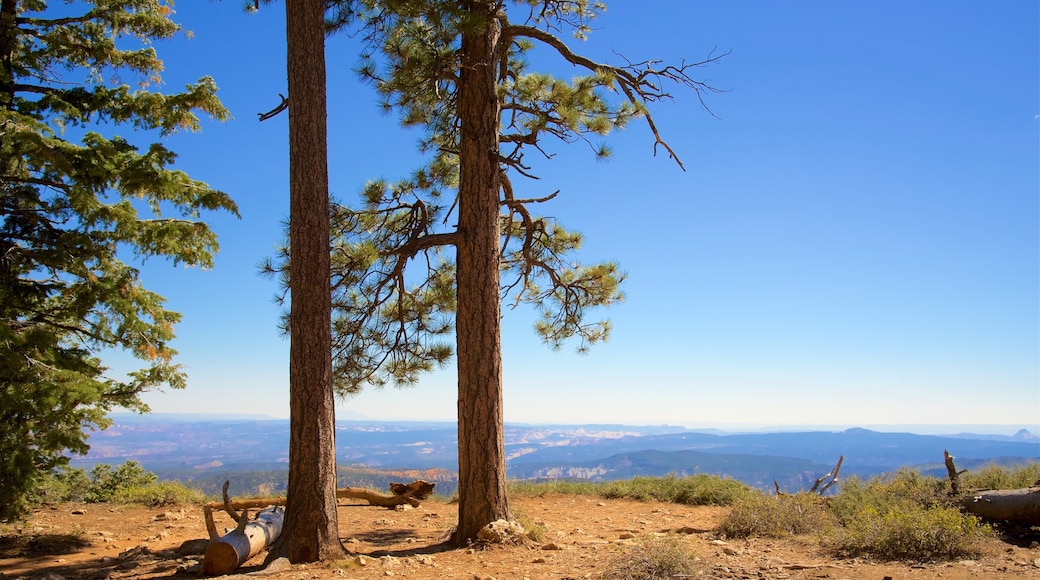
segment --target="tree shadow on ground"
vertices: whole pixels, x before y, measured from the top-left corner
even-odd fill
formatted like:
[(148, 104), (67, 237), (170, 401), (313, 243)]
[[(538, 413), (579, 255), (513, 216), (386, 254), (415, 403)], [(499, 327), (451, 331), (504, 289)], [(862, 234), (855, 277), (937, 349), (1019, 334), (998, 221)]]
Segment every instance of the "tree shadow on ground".
[(78, 534), (36, 534), (26, 535), (0, 536), (0, 558), (4, 559), (13, 558), (30, 558), (72, 554), (91, 545), (90, 541)]

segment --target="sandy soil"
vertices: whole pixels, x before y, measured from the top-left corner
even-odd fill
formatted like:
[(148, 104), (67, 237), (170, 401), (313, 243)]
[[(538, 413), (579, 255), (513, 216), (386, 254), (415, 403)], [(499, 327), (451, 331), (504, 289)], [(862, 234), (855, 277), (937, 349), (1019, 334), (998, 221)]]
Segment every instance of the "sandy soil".
[[(987, 542), (981, 559), (937, 564), (884, 563), (833, 558), (811, 538), (723, 541), (712, 532), (727, 509), (570, 496), (514, 499), (511, 507), (547, 529), (541, 541), (453, 550), (442, 545), (456, 517), (456, 505), (430, 500), (418, 508), (399, 511), (365, 505), (346, 504), (339, 507), (340, 536), (352, 556), (344, 561), (298, 565), (279, 562), (264, 570), (262, 554), (247, 562), (235, 575), (298, 579), (359, 579), (388, 578), (484, 580), (532, 580), (597, 578), (622, 552), (640, 549), (644, 540), (666, 534), (687, 543), (697, 558), (702, 578), (851, 579), (958, 578), (1040, 578), (1040, 547), (1007, 543), (995, 538)], [(0, 526), (0, 578), (69, 578), (102, 579), (198, 578), (207, 534), (201, 507), (162, 509), (95, 504), (91, 505), (64, 505), (35, 512), (26, 523)], [(222, 531), (233, 523), (222, 513), (216, 523)]]

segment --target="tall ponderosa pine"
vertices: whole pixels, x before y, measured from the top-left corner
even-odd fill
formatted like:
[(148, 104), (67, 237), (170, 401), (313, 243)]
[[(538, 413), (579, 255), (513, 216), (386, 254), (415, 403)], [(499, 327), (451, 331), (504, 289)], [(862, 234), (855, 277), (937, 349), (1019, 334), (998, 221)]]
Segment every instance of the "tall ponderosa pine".
[[(199, 218), (203, 210), (238, 211), (230, 197), (170, 167), (176, 156), (159, 142), (142, 149), (122, 137), (102, 135), (103, 125), (167, 135), (176, 131), (199, 129), (198, 111), (223, 120), (228, 115), (216, 97), (216, 86), (208, 76), (175, 95), (155, 91), (163, 65), (149, 42), (174, 36), (179, 30), (167, 1), (158, 0), (100, 0), (50, 7), (44, 0), (1, 0), (0, 5), (0, 518), (18, 515), (38, 476), (67, 461), (66, 453), (86, 453), (85, 427), (106, 428), (108, 411), (117, 406), (147, 411), (139, 395), (158, 386), (184, 387), (186, 378), (169, 345), (179, 314), (164, 308), (164, 298), (143, 288), (136, 269), (122, 260), (130, 253), (141, 259), (160, 255), (180, 264), (210, 267), (217, 247), (215, 234)], [(121, 380), (107, 376), (98, 352), (111, 348), (126, 349), (143, 361), (143, 367)], [(136, 89), (114, 79), (137, 81)]]
[[(447, 363), (453, 353), (447, 337), (454, 323), (458, 355), (459, 521), (453, 540), (464, 545), (489, 521), (511, 518), (506, 498), (500, 316), (502, 302), (533, 305), (542, 315), (535, 329), (553, 348), (575, 338), (580, 351), (609, 336), (608, 321), (586, 321), (587, 309), (618, 302), (623, 274), (613, 262), (582, 266), (570, 256), (581, 247), (581, 236), (531, 212), (533, 206), (557, 195), (544, 190), (527, 199), (515, 196), (513, 177), (533, 178), (526, 153), (543, 154), (547, 138), (570, 143), (605, 135), (636, 117), (646, 118), (657, 146), (678, 162), (646, 110), (647, 103), (670, 97), (661, 84), (671, 82), (701, 93), (715, 89), (690, 77), (689, 71), (719, 58), (664, 67), (653, 61), (607, 66), (574, 53), (556, 33), (568, 29), (581, 39), (603, 5), (582, 0), (518, 0), (511, 2), (479, 0), (341, 0), (329, 3), (330, 27), (357, 25), (370, 48), (358, 70), (381, 94), (384, 109), (399, 111), (404, 124), (427, 130), (419, 148), (430, 157), (428, 164), (403, 181), (369, 183), (360, 210), (338, 205), (332, 207), (333, 329), (334, 380), (339, 393), (354, 393), (366, 384), (413, 384), (421, 373)], [(529, 70), (525, 55), (538, 44), (587, 74), (567, 80)], [(508, 11), (521, 12), (522, 25), (511, 22)], [(607, 155), (607, 149), (592, 146), (598, 155)], [(285, 273), (286, 253), (278, 269)]]
[(332, 386), (329, 222), (324, 7), (324, 0), (298, 0), (286, 3), (290, 175), (291, 313), (289, 327), (290, 343), (290, 438), (288, 488), (285, 519), (281, 534), (268, 555), (269, 560), (284, 556), (294, 563), (336, 559), (347, 555), (339, 541), (336, 488), (335, 439), (335, 399)]

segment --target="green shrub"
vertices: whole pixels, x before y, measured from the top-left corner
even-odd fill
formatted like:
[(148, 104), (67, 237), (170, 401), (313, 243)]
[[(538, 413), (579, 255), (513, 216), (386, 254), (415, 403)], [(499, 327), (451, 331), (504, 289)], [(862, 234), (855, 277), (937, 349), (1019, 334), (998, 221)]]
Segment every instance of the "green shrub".
[(695, 577), (699, 572), (695, 555), (691, 551), (688, 545), (676, 537), (666, 537), (645, 540), (638, 548), (627, 550), (609, 562), (606, 570), (601, 577), (605, 580), (650, 580)]
[(864, 507), (847, 520), (837, 536), (835, 547), (840, 554), (846, 556), (869, 556), (887, 560), (933, 561), (975, 557), (979, 554), (979, 541), (991, 532), (973, 516), (964, 516), (957, 509), (950, 507), (934, 507), (926, 508), (906, 503), (897, 509), (889, 508), (882, 511), (869, 506)]
[(47, 505), (65, 502), (84, 502), (90, 490), (91, 482), (85, 470), (64, 466), (50, 473), (43, 477), (31, 497), (33, 503)]
[(750, 494), (750, 488), (744, 484), (732, 479), (701, 474), (690, 477), (681, 478), (673, 476), (655, 478), (647, 477), (637, 477), (630, 480), (608, 482), (600, 494), (609, 499), (633, 499), (644, 501), (652, 500), (691, 505), (731, 505), (740, 498)]
[(109, 501), (119, 492), (135, 487), (143, 487), (154, 483), (157, 479), (156, 475), (143, 469), (139, 464), (132, 460), (128, 460), (114, 470), (108, 464), (97, 464), (90, 473), (91, 484), (85, 496), (85, 501), (92, 503)]
[(163, 481), (145, 485), (120, 489), (112, 496), (111, 500), (118, 503), (146, 505), (152, 507), (161, 507), (173, 505), (192, 504), (201, 504), (207, 499), (202, 492), (175, 481)]
[(535, 482), (514, 480), (507, 483), (508, 494), (524, 497), (543, 497), (550, 494), (573, 495), (599, 495), (604, 484), (585, 481), (563, 480), (548, 480)]
[(744, 496), (735, 502), (730, 512), (718, 527), (718, 533), (730, 538), (761, 537), (783, 538), (793, 535), (825, 532), (836, 524), (835, 518), (829, 513), (826, 500), (817, 495), (804, 493), (792, 495), (770, 496), (757, 492)]
[(865, 482), (856, 477), (851, 477), (843, 482), (838, 494), (830, 498), (830, 508), (842, 524), (846, 524), (856, 519), (868, 508), (883, 513), (914, 508), (948, 507), (952, 505), (947, 481), (932, 477), (925, 477), (912, 470), (904, 469), (889, 476), (874, 477)]
[(1032, 462), (1013, 466), (987, 465), (977, 469), (967, 471), (960, 478), (961, 488), (965, 490), (998, 489), (1017, 489), (1029, 487), (1040, 481), (1040, 462)]

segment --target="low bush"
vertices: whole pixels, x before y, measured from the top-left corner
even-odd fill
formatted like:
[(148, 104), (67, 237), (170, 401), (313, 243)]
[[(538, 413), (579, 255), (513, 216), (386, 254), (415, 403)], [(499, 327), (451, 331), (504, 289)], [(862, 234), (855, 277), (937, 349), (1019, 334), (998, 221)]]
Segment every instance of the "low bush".
[(117, 503), (145, 505), (151, 507), (160, 507), (187, 504), (200, 504), (206, 501), (205, 495), (199, 490), (190, 488), (182, 483), (174, 481), (162, 481), (141, 486), (137, 486), (121, 489), (112, 496), (112, 501)]
[(834, 541), (836, 551), (844, 556), (867, 556), (888, 560), (935, 561), (974, 557), (979, 554), (979, 541), (990, 533), (989, 528), (981, 524), (977, 518), (963, 515), (953, 507), (936, 507), (926, 508), (907, 503), (898, 507), (888, 507), (882, 511), (869, 506), (863, 508), (846, 521)]
[(694, 577), (699, 575), (698, 564), (695, 556), (688, 545), (677, 537), (665, 537), (645, 540), (638, 548), (626, 550), (607, 564), (607, 570), (600, 576), (605, 580), (650, 580)]
[(633, 479), (606, 483), (601, 493), (603, 497), (610, 499), (621, 498), (648, 501), (652, 500), (690, 505), (731, 505), (739, 499), (752, 493), (749, 487), (736, 480), (714, 476), (699, 474), (694, 476), (680, 478), (675, 476), (657, 477), (637, 477)]
[(1040, 462), (1032, 462), (1013, 466), (987, 465), (977, 469), (969, 470), (960, 477), (961, 488), (966, 490), (997, 489), (1018, 489), (1033, 486), (1040, 480)]
[(814, 494), (804, 494), (770, 496), (757, 492), (738, 499), (718, 528), (720, 534), (730, 538), (762, 537), (781, 538), (795, 535), (826, 532), (836, 525), (836, 520), (828, 509), (826, 500)]

